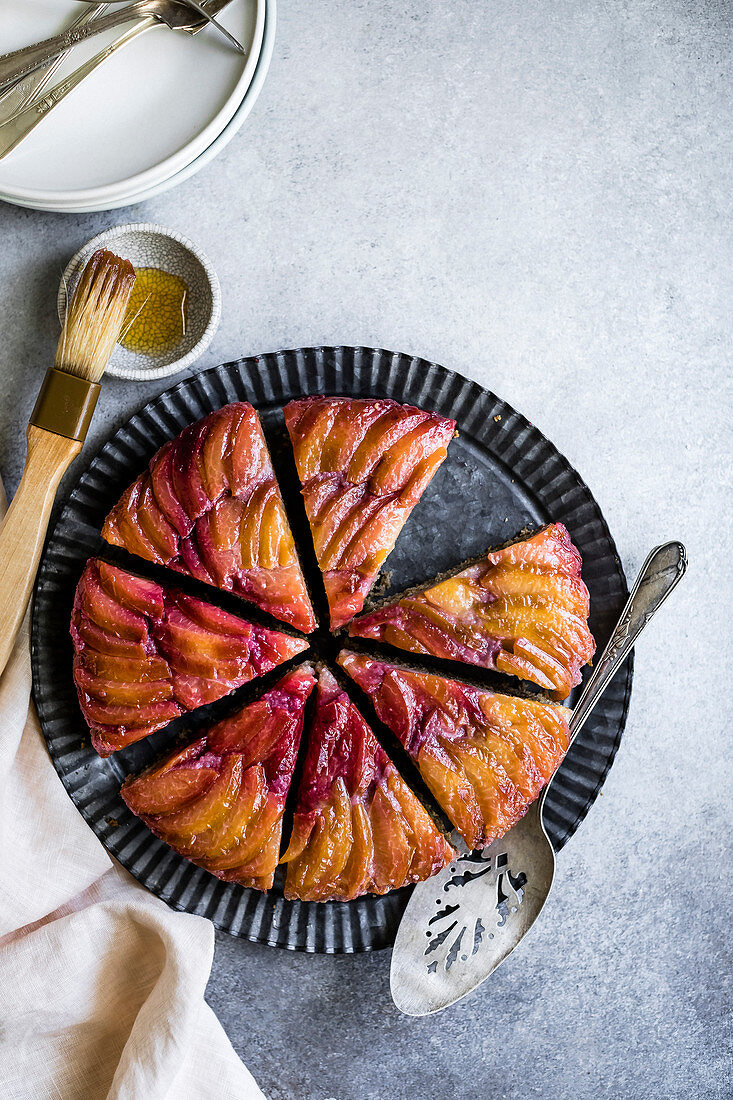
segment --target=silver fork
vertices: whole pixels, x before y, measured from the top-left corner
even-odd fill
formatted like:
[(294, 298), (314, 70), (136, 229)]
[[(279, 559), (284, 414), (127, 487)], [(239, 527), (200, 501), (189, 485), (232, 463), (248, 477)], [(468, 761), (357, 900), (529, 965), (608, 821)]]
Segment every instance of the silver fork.
[[(69, 50), (65, 50), (40, 70), (36, 70), (28, 76), (20, 78), (0, 94), (0, 123), (12, 117), (46, 88), (62, 63), (68, 55)], [(85, 11), (73, 21), (68, 29), (87, 23), (103, 13), (109, 5), (105, 3), (95, 3), (93, 7)]]
[(196, 13), (196, 19), (203, 27), (209, 19), (210, 5), (203, 5), (204, 16), (184, 0), (137, 0), (121, 9), (104, 15), (97, 19), (82, 25), (78, 24), (57, 35), (43, 41), (0, 56), (0, 91), (53, 59), (60, 53), (92, 36), (114, 28), (128, 22), (151, 18), (173, 29), (188, 29), (192, 14)]
[(202, 4), (207, 17), (202, 17), (184, 2), (180, 3), (175, 0), (150, 0), (159, 11), (166, 7), (170, 22), (162, 23), (157, 15), (147, 14), (109, 45), (91, 58), (39, 99), (30, 104), (0, 125), (0, 160), (13, 151), (48, 115), (57, 105), (103, 62), (140, 35), (156, 27), (166, 25), (193, 35), (208, 25), (208, 16), (219, 14), (232, 0), (205, 0)]

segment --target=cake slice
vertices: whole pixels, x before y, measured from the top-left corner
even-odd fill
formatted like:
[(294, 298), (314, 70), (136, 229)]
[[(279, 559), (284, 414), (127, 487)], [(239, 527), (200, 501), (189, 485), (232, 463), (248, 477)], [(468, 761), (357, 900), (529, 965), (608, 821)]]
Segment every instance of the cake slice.
[(305, 641), (238, 618), (209, 604), (92, 558), (87, 564), (77, 586), (71, 621), (71, 632), (74, 651), (73, 674), (81, 709), (91, 731), (92, 744), (103, 757), (152, 733), (180, 715), (219, 698), (308, 648)]
[(271, 615), (309, 634), (316, 624), (262, 429), (254, 408), (246, 402), (227, 405), (190, 426), (156, 453), (147, 470), (132, 483), (106, 518), (102, 532), (107, 541), (145, 559), (170, 568), (246, 598)]
[(305, 666), (286, 675), (276, 687), (234, 715), (216, 724), (207, 734), (140, 775), (127, 780), (120, 791), (127, 805), (157, 836), (184, 857), (223, 880), (263, 890), (271, 888), (280, 853), (283, 812), (292, 777), (302, 730), (305, 703), (316, 682), (311, 670)]
[(362, 609), (364, 600), (408, 517), (443, 460), (456, 425), (453, 420), (391, 400), (316, 396), (289, 402), (284, 411), (320, 569), (323, 574), (333, 630), (340, 627)]
[(443, 677), (412, 672), (359, 654), (341, 652), (339, 663), (371, 699), (381, 720), (394, 732), (414, 760), (437, 801), (473, 851), (501, 837), (521, 818), (557, 769), (567, 749), (569, 710), (563, 706), (481, 690)]
[(292, 835), (282, 862), (287, 863), (285, 897), (305, 901), (350, 900), (369, 892), (383, 894), (398, 887), (426, 879), (446, 865), (456, 854), (401, 778), (378, 743), (372, 731), (330, 672), (323, 670), (320, 675), (315, 713), (310, 733), (303, 774), (297, 796)]
[(592, 657), (596, 646), (588, 627), (589, 593), (581, 578), (581, 558), (565, 527), (558, 522), (487, 556), (452, 576), (361, 617), (349, 626), (350, 635), (392, 644), (404, 650), (473, 664), (531, 681), (552, 692), (555, 699), (564, 699), (581, 680), (580, 670)]

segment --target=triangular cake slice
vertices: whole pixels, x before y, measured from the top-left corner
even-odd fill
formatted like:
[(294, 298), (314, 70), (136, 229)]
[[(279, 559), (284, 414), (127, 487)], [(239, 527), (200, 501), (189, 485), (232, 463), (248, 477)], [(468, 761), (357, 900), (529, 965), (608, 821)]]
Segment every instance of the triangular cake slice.
[(364, 600), (408, 517), (444, 459), (456, 421), (391, 400), (316, 396), (289, 402), (284, 411), (319, 565), (323, 574), (333, 629), (339, 628), (362, 609)]
[(316, 706), (297, 800), (291, 839), (282, 861), (287, 863), (285, 897), (304, 901), (351, 900), (366, 893), (383, 894), (398, 887), (426, 879), (450, 862), (455, 853), (380, 747), (372, 731), (330, 672), (321, 671)]
[(74, 650), (73, 675), (82, 711), (91, 731), (92, 744), (103, 757), (152, 733), (180, 715), (219, 698), (308, 648), (306, 642), (232, 615), (205, 602), (141, 578), (93, 558), (87, 563), (77, 587), (71, 621), (71, 632)]
[(248, 402), (229, 404), (190, 426), (156, 453), (145, 472), (129, 487), (106, 518), (102, 533), (107, 541), (145, 559), (170, 568), (246, 598), (268, 613), (300, 630), (310, 634), (316, 623), (258, 415)]
[(580, 680), (580, 670), (592, 657), (596, 646), (588, 627), (589, 593), (581, 577), (582, 560), (563, 524), (555, 523), (486, 557), (451, 576), (361, 617), (350, 625), (350, 635), (392, 644), (404, 650), (469, 663), (534, 682), (563, 700)]
[(292, 777), (302, 730), (305, 704), (316, 680), (310, 669), (305, 666), (286, 675), (271, 691), (230, 717), (216, 724), (207, 734), (140, 775), (127, 780), (120, 791), (127, 805), (157, 836), (184, 857), (223, 880), (264, 890), (270, 889), (279, 859), (283, 812)]
[(521, 818), (557, 769), (567, 749), (569, 709), (559, 705), (491, 692), (438, 676), (409, 671), (360, 654), (342, 653), (338, 662), (370, 698), (380, 718), (403, 743), (441, 807), (472, 850), (483, 847), (502, 836)]

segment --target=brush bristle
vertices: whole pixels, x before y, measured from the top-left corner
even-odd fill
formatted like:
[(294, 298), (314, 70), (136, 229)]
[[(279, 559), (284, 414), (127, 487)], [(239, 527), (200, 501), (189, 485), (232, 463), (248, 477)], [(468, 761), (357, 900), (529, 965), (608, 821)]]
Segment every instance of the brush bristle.
[(96, 251), (86, 265), (67, 312), (56, 354), (54, 367), (96, 383), (103, 374), (121, 331), (135, 278), (133, 264), (104, 249)]

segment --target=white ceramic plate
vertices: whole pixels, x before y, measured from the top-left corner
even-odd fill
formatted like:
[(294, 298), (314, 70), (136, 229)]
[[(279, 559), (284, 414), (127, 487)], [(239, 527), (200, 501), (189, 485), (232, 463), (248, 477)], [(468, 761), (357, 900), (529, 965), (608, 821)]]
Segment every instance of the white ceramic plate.
[[(254, 75), (242, 101), (229, 124), (204, 152), (179, 172), (153, 186), (134, 194), (130, 194), (119, 200), (107, 200), (98, 204), (64, 205), (35, 204), (25, 199), (12, 200), (18, 205), (29, 208), (71, 213), (86, 213), (114, 209), (146, 201), (188, 179), (211, 161), (230, 142), (242, 125), (254, 105), (266, 78), (273, 52), (276, 26), (276, 0), (266, 0), (266, 15), (262, 46)], [(0, 199), (5, 197), (0, 193)]]
[[(105, 63), (75, 91), (71, 93), (18, 149), (0, 162), (0, 198), (53, 210), (94, 209), (120, 205), (177, 174), (207, 150), (230, 122), (243, 101), (258, 64), (264, 32), (266, 0), (234, 0), (219, 16), (247, 49), (246, 58), (238, 54), (211, 28), (193, 36), (159, 27), (140, 37)], [(60, 29), (79, 7), (70, 0), (62, 5), (58, 0), (2, 0), (3, 48), (12, 49)], [(77, 47), (54, 78), (54, 82), (119, 34), (119, 29)]]

